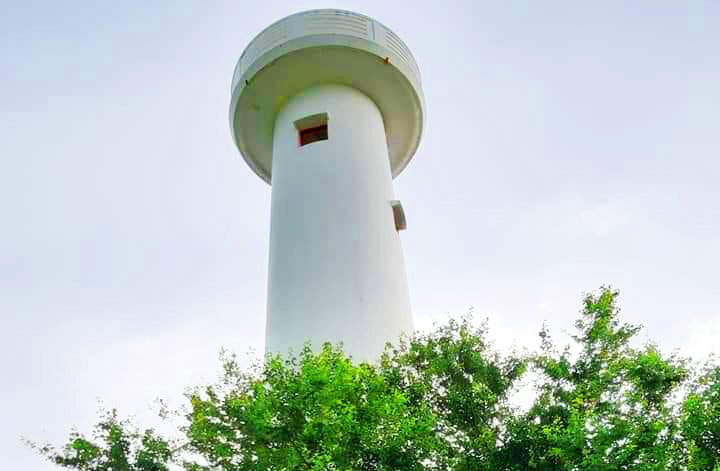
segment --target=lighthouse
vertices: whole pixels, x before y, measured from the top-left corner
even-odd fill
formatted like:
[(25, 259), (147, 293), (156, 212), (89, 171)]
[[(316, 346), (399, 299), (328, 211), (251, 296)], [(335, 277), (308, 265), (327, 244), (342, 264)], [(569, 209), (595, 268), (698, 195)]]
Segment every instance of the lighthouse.
[(231, 85), (230, 126), (234, 143), (251, 169), (271, 186), (270, 244), (267, 301), (266, 353), (298, 352), (307, 341), (317, 348), (324, 342), (343, 343), (345, 351), (358, 361), (371, 361), (379, 358), (387, 342), (396, 342), (403, 333), (411, 334), (414, 329), (400, 233), (406, 226), (403, 207), (394, 194), (392, 180), (407, 166), (419, 144), (424, 124), (425, 108), (419, 70), (409, 49), (397, 35), (373, 18), (347, 11), (326, 9), (301, 12), (277, 21), (258, 34), (245, 49), (237, 63)]

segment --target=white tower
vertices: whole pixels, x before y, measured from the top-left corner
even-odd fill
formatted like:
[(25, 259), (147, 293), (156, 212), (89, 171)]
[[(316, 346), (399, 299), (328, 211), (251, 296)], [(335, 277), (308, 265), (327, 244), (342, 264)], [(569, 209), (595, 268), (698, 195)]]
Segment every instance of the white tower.
[(298, 351), (307, 339), (316, 347), (326, 341), (344, 343), (345, 350), (357, 360), (377, 360), (387, 341), (395, 342), (403, 332), (412, 333), (413, 325), (399, 230), (404, 228), (404, 214), (393, 194), (392, 179), (403, 170), (417, 149), (423, 128), (424, 104), (419, 71), (410, 51), (392, 31), (369, 17), (341, 10), (315, 10), (295, 14), (272, 24), (251, 41), (237, 64), (232, 83), (230, 122), (234, 141), (249, 166), (272, 187), (266, 346), (268, 352)]

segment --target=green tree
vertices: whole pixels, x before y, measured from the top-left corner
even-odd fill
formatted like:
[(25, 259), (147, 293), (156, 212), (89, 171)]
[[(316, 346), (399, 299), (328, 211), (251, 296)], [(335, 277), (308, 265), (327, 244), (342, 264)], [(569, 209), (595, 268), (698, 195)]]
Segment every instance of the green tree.
[(193, 469), (247, 470), (252, 469), (275, 470), (379, 469), (394, 470), (421, 470), (423, 461), (431, 458), (438, 442), (434, 432), (436, 421), (430, 404), (409, 398), (399, 386), (380, 369), (367, 364), (356, 365), (340, 350), (326, 344), (317, 355), (306, 347), (298, 357), (284, 360), (278, 356), (269, 359), (261, 375), (248, 376), (231, 360), (225, 363), (225, 375), (222, 384), (196, 391), (190, 395), (191, 411), (187, 417), (188, 449), (204, 457), (207, 466), (194, 465)]
[[(296, 356), (267, 358), (265, 362), (248, 369), (241, 368), (233, 356), (224, 357), (224, 374), (215, 385), (190, 390), (180, 438), (164, 439), (151, 430), (140, 433), (112, 412), (103, 417), (90, 438), (74, 432), (63, 449), (35, 446), (47, 458), (65, 468), (92, 471), (163, 471), (173, 463), (189, 471), (402, 470), (697, 470), (720, 471), (720, 368), (711, 364), (700, 374), (693, 374), (687, 359), (662, 355), (654, 345), (636, 349), (630, 343), (640, 328), (620, 322), (616, 290), (605, 288), (586, 296), (571, 344), (559, 350), (543, 327), (539, 352), (529, 355), (500, 355), (489, 347), (485, 325), (477, 326), (467, 317), (389, 347), (376, 364), (354, 363), (340, 348), (326, 344), (317, 353), (306, 347)], [(537, 395), (527, 411), (510, 407), (510, 397), (528, 370), (536, 377)]]
[(650, 470), (680, 469), (684, 461), (682, 445), (678, 439), (678, 406), (671, 398), (687, 377), (686, 362), (673, 356), (665, 358), (653, 345), (639, 350), (630, 347), (630, 341), (639, 331), (638, 327), (620, 323), (616, 291), (605, 287), (596, 295), (585, 296), (581, 318), (576, 323), (576, 334), (572, 336), (576, 354), (570, 346), (558, 353), (546, 329), (541, 330), (541, 352), (534, 356), (532, 363), (541, 376), (538, 386), (539, 395), (527, 414), (508, 418), (507, 440), (500, 454), (499, 469), (515, 469), (620, 470), (627, 469)]
[(687, 458), (688, 470), (707, 470), (720, 471), (720, 367), (710, 364), (697, 383), (692, 385), (692, 389), (683, 403), (682, 428), (683, 436), (687, 442), (688, 454)]
[(41, 446), (32, 442), (26, 442), (41, 454), (60, 467), (86, 471), (167, 471), (172, 458), (172, 449), (169, 441), (160, 437), (151, 429), (140, 434), (127, 420), (119, 420), (115, 411), (113, 410), (104, 414), (96, 425), (90, 437), (76, 432), (71, 433), (68, 443), (60, 451), (50, 445)]
[(423, 469), (482, 470), (495, 470), (495, 460), (496, 448), (505, 420), (511, 412), (507, 400), (515, 385), (525, 371), (526, 360), (514, 354), (504, 358), (490, 349), (486, 340), (487, 334), (485, 325), (474, 327), (469, 317), (459, 322), (452, 320), (446, 325), (437, 328), (429, 334), (417, 336), (399, 348), (388, 352), (381, 363), (382, 373), (401, 389), (404, 395), (413, 402), (430, 405), (436, 422), (435, 433), (435, 449), (430, 462), (426, 462)]

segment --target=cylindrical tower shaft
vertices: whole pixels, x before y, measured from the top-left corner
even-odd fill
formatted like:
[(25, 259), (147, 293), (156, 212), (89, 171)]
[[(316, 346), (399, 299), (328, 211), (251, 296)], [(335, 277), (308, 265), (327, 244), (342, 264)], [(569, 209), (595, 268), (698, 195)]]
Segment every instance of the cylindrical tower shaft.
[(411, 334), (413, 329), (403, 256), (398, 231), (406, 227), (402, 208), (393, 198), (392, 179), (401, 173), (417, 151), (425, 121), (425, 106), (419, 69), (410, 50), (395, 33), (378, 21), (361, 14), (335, 9), (320, 9), (293, 14), (268, 26), (248, 44), (237, 63), (231, 86), (230, 123), (233, 140), (246, 162), (259, 177), (272, 185), (272, 207), (266, 343), (267, 353), (298, 352), (308, 340), (315, 349), (325, 342), (341, 343), (356, 361), (376, 361), (388, 342), (397, 342), (402, 332)]
[[(374, 102), (363, 93), (351, 87), (338, 85), (319, 85), (305, 90), (290, 99), (278, 113), (274, 126), (272, 154), (272, 196), (266, 351), (281, 353), (299, 350), (308, 339), (317, 348), (323, 341), (344, 342), (345, 350), (357, 360), (372, 360), (378, 358), (388, 340), (397, 340), (403, 332), (410, 334), (413, 330), (406, 276), (401, 245), (392, 210), (393, 190), (387, 139), (382, 114)], [(320, 140), (308, 143), (307, 129), (320, 133)]]

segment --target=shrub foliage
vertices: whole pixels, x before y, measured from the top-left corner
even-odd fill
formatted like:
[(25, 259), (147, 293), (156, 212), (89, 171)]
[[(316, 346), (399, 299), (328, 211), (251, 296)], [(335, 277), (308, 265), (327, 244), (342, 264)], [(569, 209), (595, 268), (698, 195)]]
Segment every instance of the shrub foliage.
[[(693, 368), (687, 359), (661, 353), (653, 344), (635, 349), (630, 343), (640, 328), (620, 322), (616, 291), (602, 287), (597, 293), (585, 295), (571, 344), (560, 350), (544, 327), (540, 333), (540, 348), (537, 353), (499, 355), (488, 345), (486, 328), (463, 318), (390, 347), (376, 364), (355, 364), (340, 348), (326, 344), (317, 353), (306, 347), (297, 357), (267, 357), (264, 363), (244, 370), (231, 355), (224, 360), (224, 376), (214, 385), (190, 390), (180, 437), (163, 438), (151, 429), (141, 433), (113, 412), (103, 416), (90, 436), (74, 432), (62, 448), (30, 444), (53, 463), (69, 469), (93, 471), (163, 471), (180, 468), (193, 471), (398, 470), (409, 471), (432, 470), (720, 470), (720, 367), (710, 362), (701, 368)], [(535, 379), (536, 396), (528, 408), (513, 407), (509, 400), (524, 377)]]

